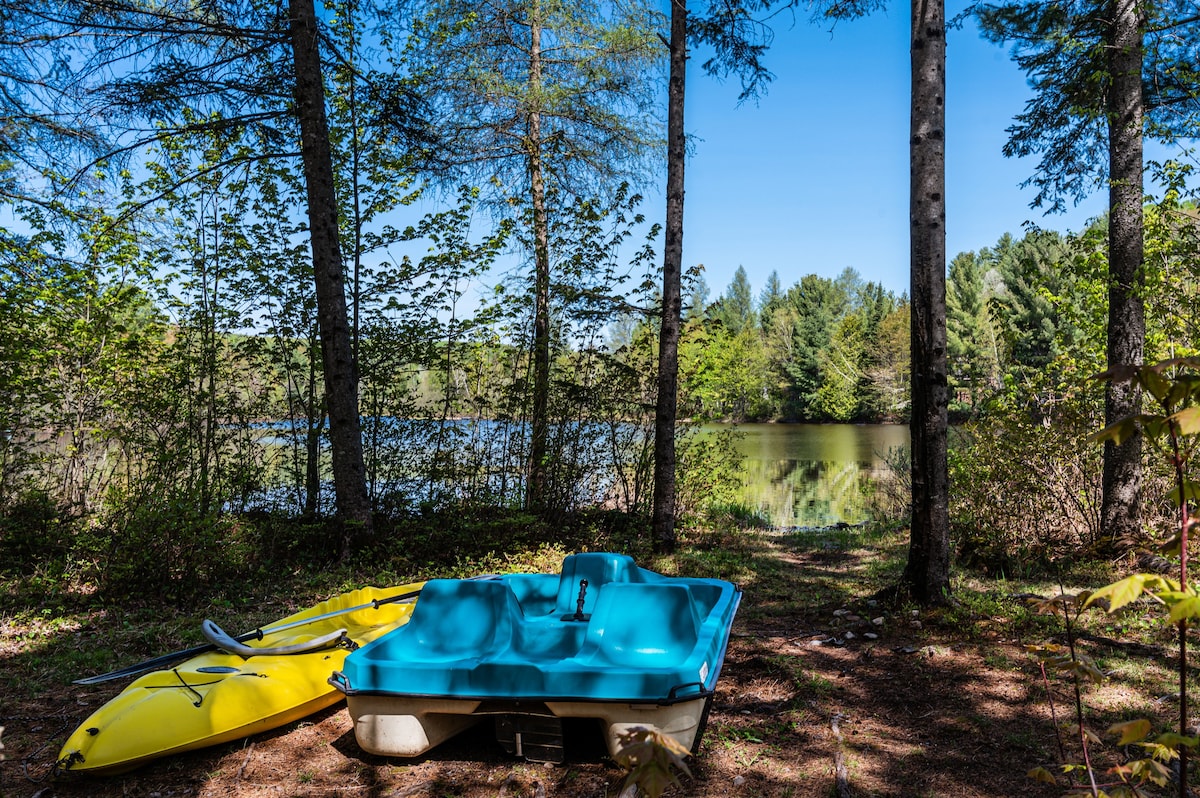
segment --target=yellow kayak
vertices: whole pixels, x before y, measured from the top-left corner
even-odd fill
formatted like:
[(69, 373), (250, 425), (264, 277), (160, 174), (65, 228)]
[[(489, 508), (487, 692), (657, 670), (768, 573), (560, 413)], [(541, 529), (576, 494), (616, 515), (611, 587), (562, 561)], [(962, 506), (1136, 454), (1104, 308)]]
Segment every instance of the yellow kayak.
[[(408, 622), (413, 604), (397, 602), (400, 596), (419, 592), (422, 582), (384, 589), (368, 587), (337, 596), (267, 627), (261, 636), (240, 645), (207, 620), (204, 633), (213, 644), (227, 649), (204, 652), (173, 668), (146, 673), (90, 716), (64, 743), (57, 765), (65, 771), (112, 775), (132, 769), (151, 759), (223, 743), (282, 726), (337, 703), (343, 695), (327, 681), (355, 645), (335, 645), (340, 639), (362, 645)], [(246, 648), (269, 651), (260, 655)], [(315, 644), (321, 648), (304, 651)], [(281, 653), (290, 649), (300, 653)]]

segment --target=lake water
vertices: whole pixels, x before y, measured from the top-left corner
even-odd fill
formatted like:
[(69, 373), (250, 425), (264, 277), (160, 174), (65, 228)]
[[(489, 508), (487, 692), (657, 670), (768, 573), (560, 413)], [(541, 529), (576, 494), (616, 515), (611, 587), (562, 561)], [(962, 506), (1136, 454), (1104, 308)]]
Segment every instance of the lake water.
[[(735, 427), (741, 434), (736, 446), (744, 456), (742, 501), (781, 527), (816, 527), (844, 523), (855, 524), (872, 519), (867, 497), (872, 481), (886, 471), (885, 457), (890, 450), (909, 445), (909, 429), (903, 425), (797, 424), (742, 424)], [(711, 430), (723, 429), (728, 425), (706, 425)]]
[[(872, 482), (887, 472), (884, 458), (890, 450), (909, 445), (907, 425), (797, 424), (737, 424), (735, 446), (743, 456), (740, 501), (779, 527), (822, 527), (840, 523), (857, 524), (871, 519)], [(479, 495), (518, 503), (523, 493), (519, 470), (512, 466), (512, 456), (506, 449), (512, 434), (521, 435), (521, 425), (492, 422), (451, 421), (446, 447), (461, 454), (455, 471), (444, 479), (443, 490), (452, 495)], [(388, 419), (381, 434), (392, 447), (390, 457), (373, 460), (370, 485), (374, 496), (392, 494), (421, 499), (431, 494), (430, 482), (421, 475), (437, 438), (438, 422)], [(604, 501), (613, 488), (612, 442), (603, 434), (607, 427), (592, 425), (575, 431), (587, 432), (577, 455), (588, 467), (580, 468), (573, 484), (581, 505)], [(302, 493), (280, 473), (268, 499), (301, 505)], [(291, 438), (285, 424), (264, 425), (264, 444), (280, 453)], [(701, 434), (727, 429), (730, 425), (709, 424), (701, 427)], [(323, 490), (322, 500), (332, 501), (332, 490)], [(636, 428), (621, 429), (636, 434)]]

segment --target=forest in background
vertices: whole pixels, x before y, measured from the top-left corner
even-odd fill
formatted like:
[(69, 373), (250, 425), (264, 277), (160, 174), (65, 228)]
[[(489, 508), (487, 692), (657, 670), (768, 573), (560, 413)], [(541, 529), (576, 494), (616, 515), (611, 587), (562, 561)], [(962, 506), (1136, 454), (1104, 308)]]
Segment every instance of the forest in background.
[[(37, 552), (69, 552), (68, 567), (94, 575), (130, 552), (151, 551), (177, 579), (195, 553), (238, 538), (253, 513), (317, 520), (332, 511), (329, 363), (325, 356), (314, 208), (333, 213), (348, 335), (370, 509), (387, 517), (454, 507), (526, 507), (536, 479), (539, 511), (552, 518), (592, 504), (644, 517), (649, 510), (662, 274), (660, 228), (645, 216), (637, 190), (656, 175), (652, 153), (661, 146), (659, 14), (638, 8), (576, 10), (533, 3), (515, 18), (499, 6), (470, 10), (445, 0), (398, 24), (401, 11), (332, 2), (321, 10), (321, 44), (333, 54), (324, 70), (332, 202), (315, 202), (298, 144), (304, 137), (286, 46), (296, 14), (250, 4), (223, 20), (120, 6), (64, 3), (61, 18), (15, 3), (10, 10), (45, 51), (4, 49), (10, 92), (0, 178), (4, 214), (0, 245), (0, 506), (7, 512), (5, 547), (24, 563)], [(1103, 369), (1108, 280), (1106, 223), (1073, 235), (1033, 229), (952, 259), (946, 292), (952, 412), (967, 421), (957, 462), (961, 524), (1006, 558), (1098, 536), (1090, 502), (1098, 469), (1082, 440), (1099, 425), (1102, 400), (1087, 377)], [(783, 264), (765, 287), (750, 287), (743, 272), (712, 302), (698, 265), (687, 275), (680, 352), (680, 414), (693, 420), (906, 421), (909, 410), (909, 302), (847, 270), (831, 278)], [(1186, 198), (1188, 168), (1168, 163), (1155, 175), (1164, 195), (1146, 206), (1147, 360), (1194, 352), (1197, 214)], [(729, 443), (685, 439), (680, 448), (679, 506), (688, 512), (728, 499)], [(1023, 513), (983, 513), (1024, 479), (1032, 490), (1049, 478), (1037, 469), (1075, 458), (1033, 507), (1059, 506), (1047, 536), (1017, 534)], [(69, 11), (81, 8), (103, 16), (89, 56), (67, 51)], [(409, 210), (420, 199), (441, 209), (416, 219)], [(153, 38), (112, 37), (110, 28)]]

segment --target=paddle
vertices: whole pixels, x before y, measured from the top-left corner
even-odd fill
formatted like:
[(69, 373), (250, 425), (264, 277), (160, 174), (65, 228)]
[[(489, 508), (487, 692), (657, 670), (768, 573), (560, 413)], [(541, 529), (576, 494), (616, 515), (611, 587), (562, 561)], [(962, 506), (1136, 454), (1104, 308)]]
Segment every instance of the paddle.
[[(75, 680), (71, 683), (78, 685), (90, 685), (103, 683), (163, 668), (170, 664), (218, 649), (213, 643), (207, 643), (183, 650), (169, 653), (106, 673)], [(288, 630), (330, 618), (370, 608), (376, 609), (384, 605), (412, 600), (420, 595), (420, 588), (389, 597), (299, 620), (278, 626), (264, 629), (260, 628), (232, 638), (240, 643), (252, 640), (260, 640), (266, 635)], [(489, 579), (491, 575), (474, 577), (471, 579)]]

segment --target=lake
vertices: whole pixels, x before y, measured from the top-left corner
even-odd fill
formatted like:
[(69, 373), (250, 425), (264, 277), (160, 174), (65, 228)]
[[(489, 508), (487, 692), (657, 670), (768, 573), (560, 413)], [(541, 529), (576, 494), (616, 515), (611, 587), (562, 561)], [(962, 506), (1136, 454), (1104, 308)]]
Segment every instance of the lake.
[[(741, 434), (736, 446), (744, 456), (742, 501), (781, 527), (820, 527), (840, 523), (857, 524), (871, 519), (867, 495), (871, 480), (886, 471), (885, 458), (889, 450), (909, 445), (909, 431), (906, 425), (793, 424), (739, 424), (735, 428)], [(725, 429), (730, 425), (711, 424), (704, 427), (712, 430)]]
[[(857, 524), (871, 519), (872, 480), (886, 472), (885, 455), (893, 449), (910, 443), (907, 425), (797, 424), (736, 424), (736, 449), (743, 455), (740, 502), (781, 527), (823, 527), (840, 523)], [(464, 420), (446, 422), (451, 432), (444, 445), (457, 456), (447, 459), (453, 473), (442, 478), (442, 490), (452, 497), (485, 495), (493, 499), (519, 502), (524, 492), (520, 470), (513, 465), (512, 436), (522, 436), (522, 424)], [(437, 431), (442, 425), (435, 421), (385, 419), (377, 434), (384, 448), (370, 461), (371, 495), (400, 495), (418, 500), (432, 494), (425, 468), (431, 451), (439, 448)], [(581, 442), (572, 453), (583, 466), (576, 468), (574, 500), (582, 505), (606, 501), (613, 489), (612, 443), (603, 424), (573, 428)], [(276, 483), (267, 490), (269, 501), (301, 504), (302, 488), (280, 466), (289, 463), (286, 448), (293, 438), (286, 424), (263, 425), (263, 443), (277, 454)], [(708, 424), (701, 426), (701, 434), (727, 429), (732, 425)], [(332, 502), (332, 489), (322, 491), (322, 501)], [(635, 437), (638, 428), (617, 426)]]

